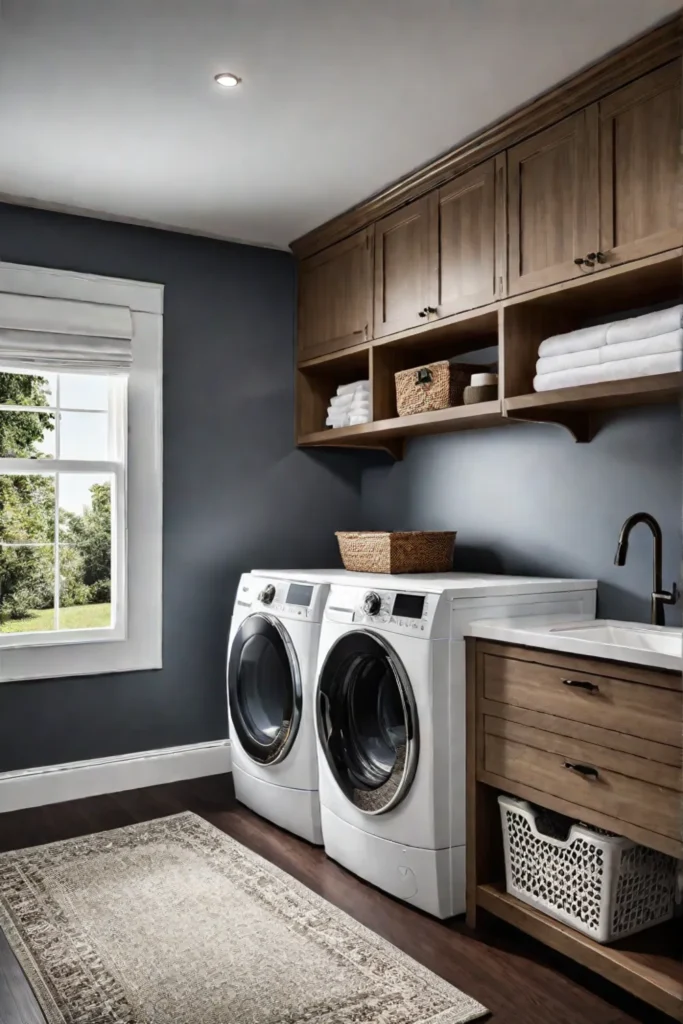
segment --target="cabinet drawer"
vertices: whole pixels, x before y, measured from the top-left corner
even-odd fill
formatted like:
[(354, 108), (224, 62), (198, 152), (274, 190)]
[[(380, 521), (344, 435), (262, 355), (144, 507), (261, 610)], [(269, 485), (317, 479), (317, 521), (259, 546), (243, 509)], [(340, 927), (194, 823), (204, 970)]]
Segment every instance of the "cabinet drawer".
[[(574, 741), (576, 753), (572, 758), (553, 749), (557, 737), (553, 734), (543, 734), (544, 749), (490, 733), (484, 733), (483, 767), (485, 771), (503, 779), (507, 779), (650, 831), (676, 840), (680, 839), (680, 792), (596, 765), (591, 756), (600, 748)], [(597, 768), (597, 778), (587, 778), (565, 767), (565, 763), (577, 763)]]
[[(486, 653), (483, 660), (483, 696), (488, 700), (532, 710), (650, 740), (674, 747), (680, 747), (682, 699), (680, 691), (583, 670), (574, 663), (571, 667), (501, 656)], [(587, 683), (591, 689), (570, 685), (567, 681)]]

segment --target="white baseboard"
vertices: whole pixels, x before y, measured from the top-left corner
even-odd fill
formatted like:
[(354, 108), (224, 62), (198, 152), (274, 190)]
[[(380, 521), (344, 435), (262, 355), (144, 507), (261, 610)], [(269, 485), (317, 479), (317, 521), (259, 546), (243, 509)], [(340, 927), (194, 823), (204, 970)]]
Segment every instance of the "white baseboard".
[(50, 766), (0, 774), (0, 812), (4, 812), (99, 795), (223, 773), (231, 770), (230, 740), (218, 741), (135, 753), (126, 755)]

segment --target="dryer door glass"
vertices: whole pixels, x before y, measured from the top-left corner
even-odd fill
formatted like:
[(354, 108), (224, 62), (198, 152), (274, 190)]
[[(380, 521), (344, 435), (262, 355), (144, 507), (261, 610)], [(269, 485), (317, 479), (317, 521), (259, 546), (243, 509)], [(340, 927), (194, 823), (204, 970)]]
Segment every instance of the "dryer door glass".
[(418, 752), (418, 726), (416, 709), (410, 682), (398, 657), (391, 647), (377, 635), (362, 631), (354, 631), (343, 636), (331, 649), (321, 671), (317, 693), (317, 721), (319, 738), (328, 763), (339, 786), (359, 810), (369, 814), (384, 813), (397, 805), (408, 792), (416, 771)]
[(301, 715), (301, 684), (297, 658), (287, 631), (279, 620), (263, 613), (245, 618), (233, 641), (228, 664), (228, 684), (230, 720), (240, 744), (248, 755), (257, 763), (272, 764), (282, 760), (288, 753), (296, 735)]

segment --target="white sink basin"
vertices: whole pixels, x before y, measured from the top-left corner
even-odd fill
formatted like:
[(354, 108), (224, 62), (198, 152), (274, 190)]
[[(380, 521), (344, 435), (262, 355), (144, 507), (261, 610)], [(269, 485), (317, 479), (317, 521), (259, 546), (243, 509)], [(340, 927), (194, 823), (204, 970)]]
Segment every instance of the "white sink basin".
[(556, 651), (680, 672), (683, 667), (683, 629), (612, 620), (570, 619), (554, 615), (538, 617), (481, 620), (470, 623), (467, 634), (485, 639)]
[(671, 627), (651, 626), (635, 623), (620, 622), (615, 620), (596, 620), (589, 623), (584, 623), (552, 629), (551, 632), (575, 639), (633, 650), (656, 653), (680, 660), (683, 656), (683, 630)]

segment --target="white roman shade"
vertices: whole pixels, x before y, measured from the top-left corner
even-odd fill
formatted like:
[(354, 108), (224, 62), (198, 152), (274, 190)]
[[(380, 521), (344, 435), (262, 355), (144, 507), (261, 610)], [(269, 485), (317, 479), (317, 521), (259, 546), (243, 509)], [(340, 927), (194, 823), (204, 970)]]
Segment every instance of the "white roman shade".
[(35, 369), (95, 372), (127, 372), (132, 362), (133, 321), (131, 310), (127, 307), (0, 292), (0, 366), (9, 369)]

